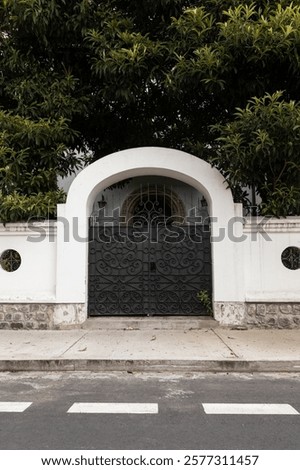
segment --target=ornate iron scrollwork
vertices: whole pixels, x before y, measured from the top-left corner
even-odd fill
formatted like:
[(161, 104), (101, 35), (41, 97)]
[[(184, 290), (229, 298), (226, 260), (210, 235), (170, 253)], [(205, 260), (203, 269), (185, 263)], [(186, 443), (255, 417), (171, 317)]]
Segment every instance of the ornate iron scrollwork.
[(130, 226), (120, 223), (110, 227), (90, 225), (89, 267), (89, 315), (200, 315), (206, 313), (196, 294), (201, 290), (211, 291), (211, 258), (209, 225), (180, 225), (172, 224), (175, 219), (171, 207), (166, 207), (165, 199), (150, 191), (141, 197), (134, 211), (134, 217)]

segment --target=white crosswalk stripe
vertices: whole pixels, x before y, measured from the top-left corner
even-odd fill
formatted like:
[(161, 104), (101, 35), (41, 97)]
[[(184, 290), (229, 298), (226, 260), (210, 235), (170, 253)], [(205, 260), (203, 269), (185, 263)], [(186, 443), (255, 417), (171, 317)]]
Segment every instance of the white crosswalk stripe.
[(266, 415), (295, 415), (299, 414), (297, 410), (288, 404), (282, 404), (250, 403), (202, 403), (202, 405), (206, 414), (231, 414)]
[(0, 402), (0, 413), (5, 412), (22, 412), (26, 410), (32, 403), (33, 402)]
[(114, 414), (158, 414), (158, 404), (154, 403), (74, 403), (68, 411), (68, 413), (91, 413)]
[[(203, 411), (208, 415), (300, 415), (300, 413), (292, 406), (288, 404), (252, 403), (226, 403), (202, 403)], [(100, 402), (75, 402), (67, 411), (67, 413), (96, 414), (159, 414), (159, 407), (157, 403), (128, 403), (116, 402), (112, 403)], [(23, 412), (31, 406), (34, 402), (24, 402), (0, 401), (0, 413), (19, 413)]]

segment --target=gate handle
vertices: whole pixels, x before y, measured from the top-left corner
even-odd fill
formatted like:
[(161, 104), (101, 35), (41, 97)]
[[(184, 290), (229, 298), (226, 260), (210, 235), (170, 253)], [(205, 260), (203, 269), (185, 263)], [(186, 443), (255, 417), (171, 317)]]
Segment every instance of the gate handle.
[(150, 262), (150, 270), (151, 272), (156, 271), (156, 263), (154, 262)]

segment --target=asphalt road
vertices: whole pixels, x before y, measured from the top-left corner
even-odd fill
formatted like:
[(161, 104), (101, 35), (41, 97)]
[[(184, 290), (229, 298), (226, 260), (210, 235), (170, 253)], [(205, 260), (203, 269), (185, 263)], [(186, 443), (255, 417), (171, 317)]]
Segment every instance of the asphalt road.
[[(300, 449), (300, 374), (294, 375), (187, 374), (183, 375), (168, 374), (84, 373), (4, 373), (0, 374), (0, 449), (101, 449), (105, 450), (118, 449), (211, 449)], [(207, 414), (202, 403), (239, 404), (288, 404), (296, 414)], [(69, 413), (69, 408), (78, 403), (137, 403), (157, 406), (158, 412), (136, 414), (130, 413)], [(1, 411), (1, 404), (6, 402), (24, 402), (33, 403), (22, 412)]]

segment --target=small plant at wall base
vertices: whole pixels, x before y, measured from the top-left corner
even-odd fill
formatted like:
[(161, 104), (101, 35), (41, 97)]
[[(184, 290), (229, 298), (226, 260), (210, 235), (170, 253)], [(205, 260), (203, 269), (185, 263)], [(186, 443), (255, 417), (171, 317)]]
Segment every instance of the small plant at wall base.
[(213, 311), (212, 298), (210, 293), (206, 290), (202, 290), (197, 293), (197, 298), (206, 310), (207, 314), (212, 316), (213, 315)]

